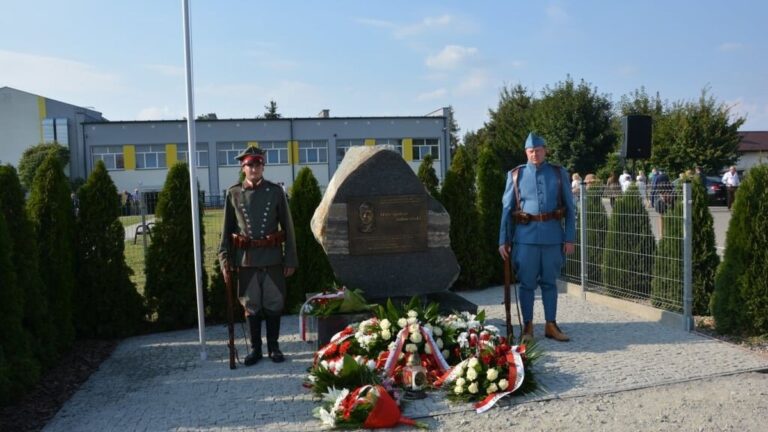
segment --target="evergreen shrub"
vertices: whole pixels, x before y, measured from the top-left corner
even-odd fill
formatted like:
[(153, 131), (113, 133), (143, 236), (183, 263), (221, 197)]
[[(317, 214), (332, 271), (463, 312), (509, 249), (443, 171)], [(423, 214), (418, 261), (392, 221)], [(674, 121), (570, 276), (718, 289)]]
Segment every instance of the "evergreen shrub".
[(428, 191), (435, 199), (439, 198), (439, 180), (433, 165), (434, 160), (431, 154), (427, 154), (422, 160), (418, 169), (417, 175)]
[(484, 146), (479, 153), (477, 167), (477, 207), (481, 245), (480, 246), (483, 265), (483, 275), (481, 279), (493, 284), (503, 283), (503, 261), (498, 253), (499, 241), (500, 220), (502, 209), (502, 198), (504, 191), (506, 179), (506, 174), (501, 167), (501, 163), (490, 146)]

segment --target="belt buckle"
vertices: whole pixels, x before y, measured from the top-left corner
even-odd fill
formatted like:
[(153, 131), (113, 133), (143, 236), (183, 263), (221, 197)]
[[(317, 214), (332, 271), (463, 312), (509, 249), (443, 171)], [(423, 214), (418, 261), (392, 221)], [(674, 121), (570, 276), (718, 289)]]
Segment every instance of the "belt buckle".
[(529, 214), (524, 212), (520, 212), (519, 215), (520, 220), (519, 223), (524, 224), (524, 225), (530, 223), (532, 218), (533, 217)]

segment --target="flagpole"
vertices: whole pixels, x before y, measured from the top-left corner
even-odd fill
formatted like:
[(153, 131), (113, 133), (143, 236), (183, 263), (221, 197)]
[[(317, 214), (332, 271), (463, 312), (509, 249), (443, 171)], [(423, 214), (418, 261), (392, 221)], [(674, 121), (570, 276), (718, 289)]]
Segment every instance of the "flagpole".
[(189, 19), (189, 0), (182, 0), (183, 16), (185, 66), (187, 111), (187, 137), (190, 184), (193, 238), (195, 279), (198, 319), (198, 324), (201, 360), (207, 360), (206, 348), (204, 307), (202, 287), (202, 267), (199, 210), (199, 201), (197, 185), (196, 160), (196, 136), (193, 94), (192, 61), (191, 43)]

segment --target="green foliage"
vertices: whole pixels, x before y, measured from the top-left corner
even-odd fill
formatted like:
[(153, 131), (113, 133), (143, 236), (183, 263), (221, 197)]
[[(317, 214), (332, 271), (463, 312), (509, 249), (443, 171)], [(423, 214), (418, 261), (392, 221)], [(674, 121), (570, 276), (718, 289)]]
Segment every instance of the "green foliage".
[(30, 190), (36, 173), (38, 168), (49, 154), (53, 154), (59, 162), (62, 167), (65, 167), (69, 162), (70, 153), (68, 148), (56, 143), (45, 143), (35, 145), (26, 149), (23, 153), (18, 166), (20, 180), (23, 186), (26, 190)]
[(512, 88), (502, 88), (497, 109), (489, 111), (490, 120), (482, 130), (477, 132), (482, 138), (483, 145), (490, 145), (500, 162), (503, 171), (507, 171), (526, 161), (523, 144), (532, 126), (534, 99), (527, 89), (519, 84)]
[(48, 316), (48, 300), (44, 293), (44, 287), (39, 268), (39, 254), (33, 228), (25, 209), (24, 193), (15, 169), (11, 165), (0, 166), (0, 211), (5, 217), (12, 243), (11, 250), (11, 257), (17, 280), (18, 286), (23, 287), (24, 310), (23, 317), (23, 327), (29, 331), (31, 338), (31, 347), (37, 360), (44, 364), (49, 364), (55, 356), (55, 352), (53, 344), (53, 325)]
[(417, 175), (431, 196), (435, 197), (437, 199), (439, 196), (438, 186), (439, 188), (439, 180), (433, 167), (433, 158), (431, 154), (427, 154), (420, 163)]
[(297, 310), (306, 301), (306, 293), (322, 291), (332, 286), (334, 282), (334, 275), (327, 257), (321, 246), (315, 239), (310, 226), (311, 219), (322, 198), (318, 183), (312, 172), (308, 167), (304, 167), (299, 172), (293, 185), (290, 206), (291, 214), (294, 225), (296, 244), (299, 266), (293, 276), (287, 279), (288, 287), (288, 296), (286, 300), (286, 310)]
[(279, 113), (278, 114), (278, 109), (276, 101), (270, 100), (268, 105), (265, 106), (265, 112), (263, 115), (263, 119), (278, 119), (283, 116)]
[(4, 216), (0, 211), (0, 384), (0, 405), (6, 404), (22, 395), (24, 391), (37, 381), (39, 377), (39, 365), (34, 357), (29, 345), (31, 335), (21, 326), (24, 312), (24, 296), (23, 287), (18, 283), (11, 255), (12, 242)]
[(682, 172), (696, 165), (701, 166), (704, 172), (718, 172), (723, 166), (732, 165), (738, 158), (737, 148), (741, 140), (738, 130), (745, 122), (744, 117), (738, 117), (731, 121), (730, 107), (710, 96), (706, 87), (697, 102), (678, 102), (666, 111), (664, 116), (655, 120), (653, 138), (653, 148), (651, 162), (654, 166), (660, 166), (673, 173)]
[(768, 333), (768, 163), (751, 168), (740, 185), (732, 211), (732, 215), (727, 233), (725, 256), (716, 276), (715, 289), (710, 306), (716, 322), (716, 327), (719, 332), (736, 334), (759, 335)]
[(498, 243), (502, 196), (504, 191), (506, 178), (498, 160), (491, 149), (487, 146), (481, 149), (477, 165), (477, 180), (478, 186), (477, 195), (478, 227), (480, 234), (480, 248), (484, 274), (482, 279), (493, 283), (503, 283), (503, 261), (498, 254)]
[(651, 287), (651, 299), (653, 306), (677, 312), (681, 312), (683, 288), (683, 210), (684, 200), (678, 199), (672, 209), (665, 212), (662, 218), (663, 235), (655, 252), (653, 268), (653, 277)]
[(369, 305), (363, 295), (363, 291), (359, 289), (342, 289), (343, 296), (336, 298), (316, 299), (309, 303), (309, 309), (304, 311), (310, 315), (325, 317), (336, 314), (345, 314), (366, 312), (372, 309), (376, 305)]
[(602, 261), (602, 280), (608, 293), (615, 295), (620, 294), (643, 298), (647, 298), (650, 294), (651, 276), (648, 271), (653, 266), (653, 258), (656, 246), (654, 237), (651, 230), (650, 219), (640, 198), (636, 185), (631, 185), (627, 192), (616, 199), (611, 216), (608, 221), (608, 227)]
[(707, 192), (699, 177), (695, 175), (692, 179), (692, 229), (693, 233), (692, 244), (692, 282), (693, 300), (692, 311), (694, 315), (710, 315), (709, 303), (715, 288), (715, 277), (720, 261), (716, 248), (713, 217), (709, 210)]
[[(211, 282), (206, 292), (206, 319), (217, 323), (228, 323), (227, 308), (226, 287), (218, 259), (216, 259), (213, 268), (213, 274), (211, 278)], [(233, 322), (243, 322), (245, 319), (245, 312), (236, 295), (237, 287), (235, 278), (231, 291), (233, 310)]]
[(483, 271), (482, 264), (477, 258), (482, 253), (479, 239), (478, 218), (476, 205), (475, 175), (472, 167), (469, 163), (464, 147), (459, 147), (454, 158), (450, 170), (446, 173), (440, 199), (451, 217), (450, 230), (451, 247), (461, 268), (460, 274), (454, 286), (458, 288), (477, 288), (483, 285)]
[(606, 235), (608, 231), (608, 214), (602, 202), (603, 187), (594, 186), (587, 188), (586, 200), (587, 244), (587, 280), (592, 284), (600, 285), (602, 282), (602, 264), (605, 245)]
[[(49, 306), (48, 313), (44, 319), (48, 320), (53, 329), (52, 344), (56, 352), (62, 353), (70, 347), (74, 339), (72, 300), (74, 283), (74, 213), (71, 200), (68, 180), (56, 155), (51, 152), (42, 162), (32, 183), (27, 209), (35, 231), (34, 237), (39, 245), (39, 254), (40, 272)], [(48, 359), (49, 363), (55, 359)]]
[(112, 338), (129, 336), (137, 333), (145, 315), (143, 300), (130, 279), (132, 271), (126, 264), (124, 252), (125, 246), (125, 231), (119, 219), (120, 213), (120, 200), (117, 190), (102, 161), (98, 161), (87, 181), (79, 191), (80, 208), (77, 219), (77, 276), (78, 286), (74, 294), (75, 324), (78, 335), (83, 337)]
[[(153, 231), (152, 241), (147, 254), (145, 295), (151, 312), (156, 313), (158, 326), (163, 329), (175, 329), (188, 327), (194, 324), (197, 318), (196, 305), (196, 291), (193, 230), (192, 225), (191, 202), (188, 167), (186, 163), (176, 163), (169, 171), (163, 189), (160, 193), (156, 210), (158, 220)], [(200, 227), (201, 250), (199, 255), (202, 259), (204, 247), (203, 240), (203, 227), (201, 222)], [(203, 268), (202, 282), (204, 292), (207, 279), (202, 261)], [(199, 206), (200, 221), (202, 221), (202, 206)]]
[(547, 139), (548, 160), (562, 165), (576, 172), (593, 172), (605, 162), (607, 155), (616, 148), (617, 137), (613, 122), (612, 104), (608, 95), (599, 95), (597, 89), (582, 80), (577, 85), (569, 75), (564, 82), (557, 83), (554, 88), (546, 87), (542, 93), (542, 98), (535, 104), (535, 114), (534, 129)]

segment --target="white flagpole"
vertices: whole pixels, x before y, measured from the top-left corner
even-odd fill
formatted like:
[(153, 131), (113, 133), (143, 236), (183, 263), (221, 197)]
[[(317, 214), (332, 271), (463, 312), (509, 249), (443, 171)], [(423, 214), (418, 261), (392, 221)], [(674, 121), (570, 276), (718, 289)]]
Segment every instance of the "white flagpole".
[(204, 307), (202, 287), (201, 248), (199, 210), (199, 201), (197, 185), (196, 162), (196, 137), (193, 94), (192, 63), (191, 41), (189, 19), (189, 0), (182, 0), (183, 14), (184, 42), (186, 87), (187, 109), (187, 123), (188, 159), (189, 165), (192, 219), (195, 279), (198, 319), (200, 350), (201, 360), (207, 360), (205, 333), (205, 326)]

